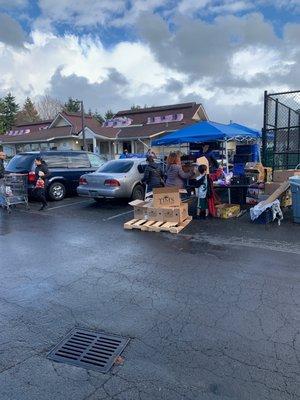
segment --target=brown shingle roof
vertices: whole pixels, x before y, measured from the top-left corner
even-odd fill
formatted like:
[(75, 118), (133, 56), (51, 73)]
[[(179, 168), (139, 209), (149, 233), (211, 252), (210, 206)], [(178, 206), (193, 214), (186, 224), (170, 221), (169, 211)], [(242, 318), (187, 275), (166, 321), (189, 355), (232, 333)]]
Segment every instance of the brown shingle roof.
[(195, 102), (189, 103), (184, 103), (172, 105), (168, 105), (159, 107), (153, 107), (145, 108), (137, 110), (127, 110), (119, 111), (114, 117), (127, 117), (133, 119), (132, 124), (146, 124), (149, 117), (162, 116), (173, 114), (184, 114), (184, 120), (191, 120), (197, 111), (200, 105)]
[[(117, 133), (119, 129), (110, 127), (103, 127), (101, 123), (96, 119), (92, 116), (88, 115), (84, 115), (84, 126), (90, 128), (93, 132), (97, 134), (111, 139), (115, 138)], [(60, 113), (72, 124), (74, 133), (77, 134), (82, 131), (82, 127), (81, 114), (75, 114), (64, 112)]]
[(174, 131), (182, 128), (188, 125), (195, 123), (196, 121), (191, 120), (187, 123), (183, 122), (185, 121), (178, 122), (164, 123), (144, 125), (143, 126), (129, 127), (120, 129), (120, 133), (118, 134), (118, 138), (120, 139), (148, 138), (153, 136), (159, 133), (166, 132)]
[(38, 130), (31, 132), (27, 134), (12, 136), (8, 136), (6, 135), (0, 136), (0, 142), (4, 144), (22, 143), (29, 142), (36, 142), (45, 141), (57, 138), (72, 136), (72, 130), (70, 126), (63, 127), (59, 127), (55, 128)]

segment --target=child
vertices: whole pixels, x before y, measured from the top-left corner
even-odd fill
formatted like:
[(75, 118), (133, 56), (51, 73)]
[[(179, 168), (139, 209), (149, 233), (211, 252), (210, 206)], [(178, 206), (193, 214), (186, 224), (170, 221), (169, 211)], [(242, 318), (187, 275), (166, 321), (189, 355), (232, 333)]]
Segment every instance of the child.
[(207, 173), (207, 166), (203, 164), (198, 167), (198, 170), (200, 174), (195, 180), (195, 186), (197, 189), (196, 193), (198, 194), (197, 213), (197, 217), (199, 217), (205, 219), (209, 214), (209, 201), (211, 189), (210, 186), (210, 182), (209, 177)]

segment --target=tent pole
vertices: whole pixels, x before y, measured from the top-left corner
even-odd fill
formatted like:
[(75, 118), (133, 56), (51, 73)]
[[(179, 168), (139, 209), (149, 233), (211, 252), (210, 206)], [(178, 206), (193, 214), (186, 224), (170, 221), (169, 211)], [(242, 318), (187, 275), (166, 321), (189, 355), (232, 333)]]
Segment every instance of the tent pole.
[[(228, 149), (228, 144), (226, 139), (225, 141), (225, 146), (226, 162), (226, 171), (228, 175), (229, 172), (229, 166)], [(232, 188), (228, 187), (228, 203), (231, 204), (231, 189)]]
[(229, 172), (229, 167), (228, 152), (228, 147), (227, 140), (225, 140), (225, 149), (226, 165), (226, 171), (228, 175)]

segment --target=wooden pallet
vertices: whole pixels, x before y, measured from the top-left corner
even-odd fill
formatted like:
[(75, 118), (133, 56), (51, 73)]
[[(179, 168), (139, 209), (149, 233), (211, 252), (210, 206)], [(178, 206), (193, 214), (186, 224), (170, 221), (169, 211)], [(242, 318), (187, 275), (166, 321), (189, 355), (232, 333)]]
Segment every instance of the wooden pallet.
[(142, 231), (147, 231), (160, 232), (164, 231), (172, 233), (177, 234), (182, 230), (191, 222), (192, 218), (190, 216), (182, 222), (181, 223), (171, 222), (153, 221), (141, 219), (133, 219), (129, 221), (124, 224), (124, 229), (132, 230), (133, 229), (139, 229)]

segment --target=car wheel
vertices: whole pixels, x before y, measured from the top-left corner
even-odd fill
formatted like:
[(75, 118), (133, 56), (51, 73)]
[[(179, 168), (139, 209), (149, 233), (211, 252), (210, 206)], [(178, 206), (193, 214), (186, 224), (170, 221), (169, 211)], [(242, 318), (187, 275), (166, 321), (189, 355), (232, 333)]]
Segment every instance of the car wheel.
[(50, 186), (48, 190), (49, 196), (52, 200), (56, 201), (60, 201), (61, 200), (65, 197), (66, 193), (66, 189), (64, 185), (60, 182), (53, 182)]
[(134, 187), (132, 194), (132, 200), (144, 200), (145, 195), (144, 190), (144, 188), (140, 185), (138, 185)]

